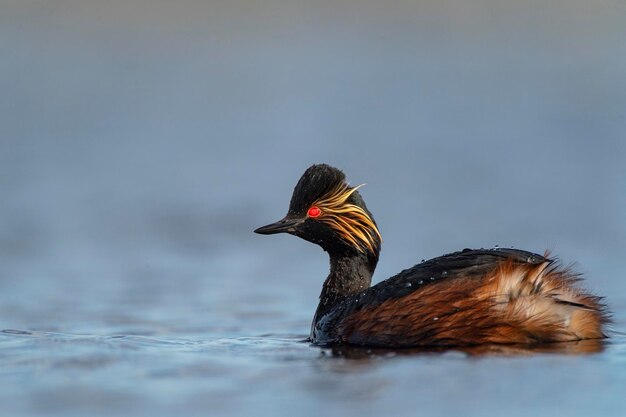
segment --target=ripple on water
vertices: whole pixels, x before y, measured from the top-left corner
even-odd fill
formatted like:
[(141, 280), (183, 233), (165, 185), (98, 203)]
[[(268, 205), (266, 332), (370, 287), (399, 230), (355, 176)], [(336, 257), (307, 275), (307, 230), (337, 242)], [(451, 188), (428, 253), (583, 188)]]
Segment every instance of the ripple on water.
[[(506, 392), (509, 386), (533, 399), (538, 388), (556, 385), (560, 372), (569, 378), (575, 367), (577, 376), (598, 381), (598, 377), (616, 379), (626, 383), (626, 379), (615, 371), (626, 361), (626, 335), (618, 334), (600, 347), (591, 341), (549, 347), (487, 347), (448, 351), (416, 349), (391, 350), (347, 347), (319, 348), (306, 343), (303, 335), (285, 334), (203, 339), (121, 335), (89, 335), (7, 329), (0, 332), (0, 355), (3, 364), (0, 373), (6, 381), (12, 381), (0, 395), (0, 399), (14, 398), (23, 407), (32, 397), (49, 409), (67, 411), (67, 407), (75, 407), (91, 415), (95, 411), (123, 409), (136, 405), (159, 415), (155, 407), (183, 412), (211, 407), (235, 413), (252, 412), (271, 398), (290, 398), (292, 402), (311, 405), (315, 398), (339, 408), (361, 404), (375, 405), (380, 402), (390, 409), (413, 409), (412, 396), (399, 400), (395, 393), (415, 392), (424, 409), (434, 409), (453, 386), (454, 392), (486, 399), (492, 395), (489, 389), (476, 389), (483, 384), (506, 377), (510, 380), (500, 388)], [(580, 393), (589, 388), (582, 382), (570, 384), (570, 389)], [(529, 371), (537, 378), (536, 384), (526, 385)], [(286, 402), (282, 416), (292, 412)], [(506, 397), (502, 400), (491, 400), (503, 407)], [(578, 354), (575, 363), (570, 354)]]

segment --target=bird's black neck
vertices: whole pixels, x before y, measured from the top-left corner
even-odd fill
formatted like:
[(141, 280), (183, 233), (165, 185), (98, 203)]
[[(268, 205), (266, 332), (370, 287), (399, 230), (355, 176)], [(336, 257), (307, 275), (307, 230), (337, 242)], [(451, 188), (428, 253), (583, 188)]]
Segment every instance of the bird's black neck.
[(330, 260), (330, 273), (323, 285), (322, 291), (320, 295), (320, 301), (313, 320), (313, 325), (336, 305), (348, 297), (362, 292), (370, 286), (377, 259), (374, 259), (362, 253), (345, 255), (331, 255)]

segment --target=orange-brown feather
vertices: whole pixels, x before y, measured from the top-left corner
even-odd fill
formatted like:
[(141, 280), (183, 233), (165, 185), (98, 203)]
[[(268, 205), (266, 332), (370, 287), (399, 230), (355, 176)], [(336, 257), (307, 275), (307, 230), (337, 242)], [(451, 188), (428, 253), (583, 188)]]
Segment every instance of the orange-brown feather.
[(483, 277), (457, 276), (421, 288), (405, 296), (388, 300), (374, 307), (363, 309), (343, 319), (338, 326), (338, 333), (341, 340), (348, 343), (387, 346), (435, 346), (468, 345), (487, 343), (522, 343), (557, 342), (599, 338), (603, 338), (602, 325), (607, 321), (600, 298), (584, 293), (574, 285), (578, 277), (569, 270), (547, 262), (537, 265), (505, 261)]

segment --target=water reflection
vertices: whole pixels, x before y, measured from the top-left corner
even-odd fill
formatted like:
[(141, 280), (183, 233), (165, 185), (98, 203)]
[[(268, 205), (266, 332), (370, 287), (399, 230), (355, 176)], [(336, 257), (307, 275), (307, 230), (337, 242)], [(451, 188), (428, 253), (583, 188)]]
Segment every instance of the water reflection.
[(493, 344), (473, 346), (448, 348), (408, 348), (400, 349), (372, 348), (344, 345), (331, 347), (326, 350), (322, 351), (322, 355), (350, 359), (362, 360), (401, 356), (411, 356), (438, 355), (456, 353), (471, 357), (488, 356), (531, 356), (543, 354), (587, 355), (602, 352), (605, 348), (607, 341), (603, 339), (593, 339), (568, 342), (527, 345), (520, 344), (502, 345)]

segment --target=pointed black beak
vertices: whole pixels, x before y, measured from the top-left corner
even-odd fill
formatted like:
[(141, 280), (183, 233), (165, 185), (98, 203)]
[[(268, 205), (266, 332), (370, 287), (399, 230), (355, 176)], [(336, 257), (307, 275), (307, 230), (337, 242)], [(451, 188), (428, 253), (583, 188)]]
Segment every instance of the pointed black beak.
[(253, 231), (256, 233), (266, 235), (281, 233), (291, 233), (295, 232), (295, 228), (299, 225), (304, 221), (303, 219), (291, 218), (284, 218), (276, 222), (263, 226)]

